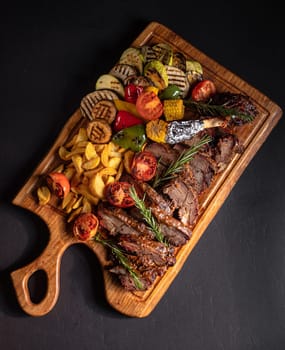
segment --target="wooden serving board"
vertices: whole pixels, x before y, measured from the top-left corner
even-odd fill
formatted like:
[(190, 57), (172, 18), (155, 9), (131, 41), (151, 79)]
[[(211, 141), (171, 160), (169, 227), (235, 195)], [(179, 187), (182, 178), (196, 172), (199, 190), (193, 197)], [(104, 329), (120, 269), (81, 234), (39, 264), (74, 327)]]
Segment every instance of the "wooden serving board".
[[(65, 250), (72, 244), (86, 244), (97, 256), (101, 265), (105, 288), (106, 299), (112, 307), (123, 314), (133, 317), (145, 317), (151, 313), (181, 269), (187, 258), (227, 197), (235, 184), (249, 163), (275, 126), (282, 115), (282, 109), (259, 91), (219, 64), (194, 47), (168, 28), (156, 22), (151, 22), (132, 44), (132, 46), (138, 46), (162, 42), (168, 43), (188, 57), (198, 61), (203, 65), (204, 76), (213, 79), (220, 90), (244, 93), (251, 97), (258, 109), (259, 115), (254, 122), (239, 128), (237, 134), (245, 148), (243, 153), (235, 156), (225, 170), (215, 178), (212, 184), (203, 196), (201, 211), (198, 221), (193, 230), (193, 234), (189, 242), (178, 250), (176, 264), (168, 269), (164, 276), (157, 279), (151, 289), (145, 292), (127, 292), (109, 272), (103, 269), (107, 262), (105, 249), (102, 245), (92, 242), (81, 243), (67, 229), (65, 216), (51, 205), (39, 206), (35, 193), (39, 184), (40, 177), (53, 169), (57, 159), (58, 148), (68, 140), (78, 129), (84, 121), (79, 109), (70, 117), (55, 141), (54, 145), (13, 200), (14, 204), (29, 210), (43, 219), (49, 228), (50, 234), (49, 242), (41, 255), (31, 263), (11, 273), (13, 283), (19, 303), (26, 313), (33, 316), (41, 316), (47, 314), (56, 304), (60, 289), (60, 269), (61, 259)], [(35, 272), (40, 270), (45, 271), (47, 278), (47, 291), (45, 297), (37, 304), (32, 302), (28, 286), (29, 279)]]

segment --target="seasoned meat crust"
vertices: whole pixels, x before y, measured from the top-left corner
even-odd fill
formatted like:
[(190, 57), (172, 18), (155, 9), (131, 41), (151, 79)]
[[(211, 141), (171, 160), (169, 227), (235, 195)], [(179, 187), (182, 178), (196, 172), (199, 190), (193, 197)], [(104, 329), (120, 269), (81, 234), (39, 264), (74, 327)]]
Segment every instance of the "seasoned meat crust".
[[(101, 228), (113, 237), (126, 254), (133, 270), (139, 274), (143, 290), (150, 288), (158, 276), (162, 276), (170, 266), (174, 265), (176, 260), (175, 255), (177, 249), (187, 243), (191, 238), (193, 229), (199, 218), (200, 204), (200, 198), (210, 186), (216, 174), (222, 171), (231, 160), (236, 153), (242, 150), (235, 135), (210, 129), (206, 131), (212, 136), (213, 141), (209, 144), (204, 145), (193, 157), (188, 163), (184, 164), (181, 172), (158, 188), (153, 188), (150, 182), (137, 181), (129, 174), (123, 173), (121, 179), (134, 185), (138, 192), (144, 196), (144, 201), (150, 210), (166, 240), (167, 245), (157, 241), (154, 234), (136, 207), (124, 209), (113, 207), (103, 202), (98, 207), (98, 214)], [(145, 149), (153, 153), (159, 161), (160, 166), (159, 171), (163, 172), (171, 163), (175, 162), (181, 153), (189, 148), (205, 135), (204, 131), (187, 142), (171, 146), (167, 144), (149, 143)], [(108, 270), (116, 275), (122, 285), (126, 290), (133, 291), (138, 289), (128, 270), (118, 263), (116, 259), (112, 258), (112, 265)]]

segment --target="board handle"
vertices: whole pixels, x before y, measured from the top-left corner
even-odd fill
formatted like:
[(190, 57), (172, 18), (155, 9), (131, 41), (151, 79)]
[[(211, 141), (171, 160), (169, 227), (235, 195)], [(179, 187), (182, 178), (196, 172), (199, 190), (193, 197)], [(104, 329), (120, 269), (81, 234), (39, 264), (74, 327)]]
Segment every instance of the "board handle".
[[(33, 316), (42, 316), (51, 311), (58, 299), (60, 287), (60, 265), (62, 256), (68, 244), (62, 241), (57, 241), (55, 245), (51, 240), (48, 245), (41, 255), (29, 264), (12, 272), (11, 276), (14, 286), (19, 304), (26, 313)], [(38, 303), (34, 303), (31, 298), (29, 287), (29, 280), (33, 274), (38, 271), (44, 271), (46, 275), (46, 293), (42, 300)]]

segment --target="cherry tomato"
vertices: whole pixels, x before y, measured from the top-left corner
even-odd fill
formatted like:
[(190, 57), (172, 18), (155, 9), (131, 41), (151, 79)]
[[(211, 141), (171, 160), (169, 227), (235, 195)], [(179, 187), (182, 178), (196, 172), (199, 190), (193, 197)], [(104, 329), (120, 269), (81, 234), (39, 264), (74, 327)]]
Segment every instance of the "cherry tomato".
[(134, 116), (134, 115), (126, 111), (122, 110), (120, 111), (118, 111), (113, 126), (114, 131), (117, 132), (125, 128), (136, 125), (141, 124), (143, 124), (143, 120)]
[(106, 185), (104, 195), (105, 193), (105, 197), (110, 204), (118, 207), (125, 208), (130, 207), (135, 205), (134, 201), (130, 195), (129, 191), (131, 186), (132, 186), (130, 183), (122, 181), (115, 181)]
[(85, 241), (94, 237), (97, 231), (99, 225), (99, 221), (97, 217), (92, 213), (83, 213), (78, 216), (75, 220), (73, 224), (73, 233), (75, 237), (83, 241)]
[(154, 176), (156, 172), (157, 168), (157, 160), (155, 156), (151, 152), (147, 151), (143, 151), (136, 153), (133, 158), (131, 168), (131, 173), (134, 178), (141, 181), (147, 181), (151, 180)]
[(69, 193), (70, 189), (70, 183), (68, 179), (63, 173), (57, 172), (51, 172), (53, 173), (49, 173), (46, 179), (48, 185), (51, 190), (58, 198), (62, 199)]
[(145, 91), (141, 92), (137, 99), (136, 103), (136, 107), (138, 112), (143, 119), (147, 120), (151, 120), (158, 119), (163, 113), (163, 105), (159, 97), (152, 91)]
[(215, 84), (211, 80), (205, 79), (196, 84), (193, 89), (191, 95), (192, 99), (196, 101), (207, 101), (210, 97), (216, 93), (216, 88)]
[(132, 83), (131, 83), (127, 85), (126, 86), (124, 90), (125, 93), (124, 96), (125, 101), (130, 102), (135, 104), (137, 99), (139, 95), (143, 90), (144, 89), (142, 86), (136, 85)]

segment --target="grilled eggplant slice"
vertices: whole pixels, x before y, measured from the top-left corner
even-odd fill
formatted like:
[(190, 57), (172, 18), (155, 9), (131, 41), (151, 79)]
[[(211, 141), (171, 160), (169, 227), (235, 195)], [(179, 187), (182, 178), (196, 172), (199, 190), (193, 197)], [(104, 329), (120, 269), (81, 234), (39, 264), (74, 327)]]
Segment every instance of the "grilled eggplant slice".
[(136, 76), (139, 74), (136, 68), (136, 67), (133, 66), (129, 64), (123, 63), (117, 63), (109, 72), (111, 75), (119, 79), (123, 84), (125, 87), (127, 80), (128, 80), (130, 76)]
[(122, 97), (124, 97), (124, 87), (120, 80), (112, 75), (110, 74), (102, 74), (97, 80), (95, 85), (95, 89), (97, 90), (108, 89), (113, 91), (117, 93)]
[(119, 62), (121, 64), (127, 64), (135, 67), (139, 73), (140, 74), (142, 74), (143, 70), (143, 58), (141, 53), (139, 49), (138, 48), (130, 47), (123, 51), (123, 52), (120, 57)]
[(101, 89), (103, 90), (96, 90), (90, 93), (83, 97), (80, 104), (80, 110), (83, 116), (91, 120), (93, 120), (92, 112), (94, 107), (96, 103), (102, 100), (115, 100), (119, 99), (119, 95), (113, 91), (111, 90), (105, 89)]
[(178, 86), (181, 91), (181, 95), (183, 98), (188, 94), (189, 88), (189, 82), (186, 75), (184, 71), (183, 71), (179, 68), (172, 66), (166, 65), (165, 67), (168, 78), (168, 83), (172, 85), (173, 84), (177, 86)]

